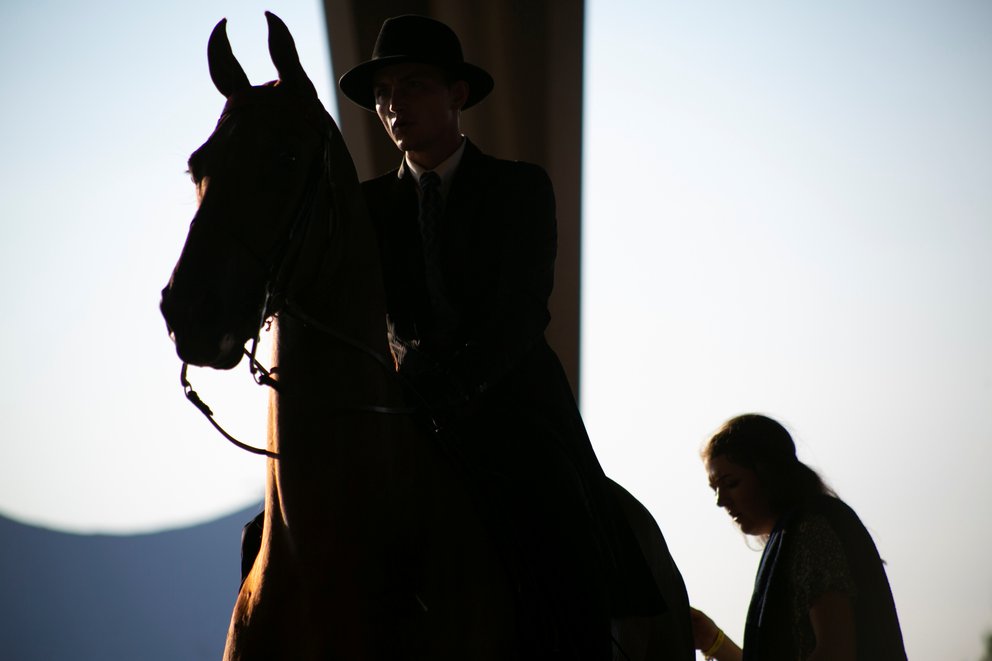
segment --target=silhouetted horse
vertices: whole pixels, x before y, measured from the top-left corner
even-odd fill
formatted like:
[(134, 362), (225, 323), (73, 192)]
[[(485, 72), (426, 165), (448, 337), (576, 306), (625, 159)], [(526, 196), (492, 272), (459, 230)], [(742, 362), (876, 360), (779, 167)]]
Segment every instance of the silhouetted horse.
[(471, 505), (462, 476), (445, 453), (404, 414), (404, 398), (386, 342), (384, 296), (376, 241), (360, 192), (354, 166), (338, 130), (300, 64), (293, 39), (281, 20), (267, 12), (270, 53), (280, 79), (254, 88), (232, 54), (222, 20), (208, 41), (211, 80), (228, 101), (213, 133), (188, 159), (199, 202), (183, 251), (162, 297), (161, 308), (183, 363), (230, 370), (241, 361), (245, 345), (271, 317), (275, 336), (269, 412), (265, 509), (259, 550), (236, 598), (224, 658), (231, 660), (310, 659), (356, 661), (388, 659), (511, 659), (517, 656), (511, 585)]
[(268, 459), (263, 536), (258, 556), (236, 600), (225, 653), (227, 659), (505, 659), (514, 645), (512, 599), (505, 576), (470, 505), (467, 492), (448, 458), (406, 416), (390, 414), (404, 404), (386, 341), (384, 300), (377, 247), (349, 153), (302, 67), (288, 28), (268, 12), (270, 54), (280, 77), (277, 81), (253, 88), (233, 55), (221, 20), (208, 42), (210, 77), (228, 102), (213, 134), (188, 160), (200, 203), (183, 249), (160, 305), (183, 362), (227, 370), (240, 362), (246, 341), (256, 337), (265, 318), (274, 315), (275, 348), (267, 450), (278, 457)]

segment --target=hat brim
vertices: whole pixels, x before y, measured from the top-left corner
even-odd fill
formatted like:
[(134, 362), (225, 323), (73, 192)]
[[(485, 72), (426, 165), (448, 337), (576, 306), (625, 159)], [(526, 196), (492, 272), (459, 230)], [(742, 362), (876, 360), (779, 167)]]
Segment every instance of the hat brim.
[(373, 90), (373, 81), (376, 72), (384, 67), (398, 64), (413, 63), (428, 64), (439, 67), (457, 80), (465, 80), (469, 87), (469, 95), (462, 109), (468, 109), (484, 99), (493, 90), (494, 82), (489, 73), (477, 66), (467, 63), (462, 63), (454, 67), (449, 63), (425, 61), (423, 57), (398, 55), (378, 58), (359, 64), (344, 74), (339, 81), (339, 87), (352, 102), (370, 111), (375, 111), (375, 102)]

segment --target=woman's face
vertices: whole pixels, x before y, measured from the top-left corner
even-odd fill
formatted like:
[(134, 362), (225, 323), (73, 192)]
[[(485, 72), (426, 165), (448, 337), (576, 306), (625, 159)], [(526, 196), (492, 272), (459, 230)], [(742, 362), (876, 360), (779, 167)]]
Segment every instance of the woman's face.
[(706, 466), (710, 485), (717, 497), (717, 506), (724, 508), (745, 534), (752, 535), (769, 535), (774, 528), (777, 517), (771, 508), (767, 491), (760, 482), (755, 471), (732, 462), (726, 456), (718, 455), (710, 459)]

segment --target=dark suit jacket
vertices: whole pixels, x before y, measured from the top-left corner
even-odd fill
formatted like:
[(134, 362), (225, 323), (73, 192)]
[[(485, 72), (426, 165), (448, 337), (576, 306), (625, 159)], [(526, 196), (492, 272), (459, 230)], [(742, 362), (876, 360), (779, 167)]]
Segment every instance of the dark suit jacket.
[[(471, 394), (499, 380), (526, 352), (542, 340), (550, 317), (547, 307), (553, 284), (557, 239), (554, 196), (549, 178), (539, 166), (496, 159), (483, 154), (469, 142), (452, 182), (440, 228), (441, 266), (447, 297), (460, 317), (454, 328), (440, 329), (433, 318), (424, 273), (424, 262), (418, 218), (418, 201), (415, 178), (404, 167), (362, 184), (366, 199), (380, 238), (388, 311), (393, 336), (403, 350), (413, 346), (434, 361), (444, 364)], [(453, 335), (456, 342), (445, 345), (441, 336)]]
[[(618, 567), (643, 585), (654, 585), (627, 524), (617, 525), (621, 516), (606, 489), (606, 478), (595, 455), (559, 360), (545, 341), (544, 332), (550, 317), (547, 304), (552, 288), (557, 237), (554, 195), (548, 175), (537, 165), (494, 159), (468, 143), (450, 187), (441, 228), (441, 265), (446, 294), (459, 319), (442, 334), (431, 312), (418, 219), (418, 198), (414, 176), (403, 167), (363, 184), (363, 192), (379, 237), (392, 342), (401, 364), (399, 373), (419, 371), (424, 363), (436, 366), (466, 398), (461, 415), (454, 415), (448, 428), (466, 468), (473, 472), (483, 510), (500, 535), (517, 536), (516, 547), (529, 547), (523, 555), (546, 554), (549, 564), (585, 548), (591, 556), (574, 560), (577, 565), (607, 567), (605, 580), (613, 585)], [(653, 591), (632, 608), (656, 608), (660, 599)], [(441, 338), (451, 336), (455, 342), (445, 343)]]

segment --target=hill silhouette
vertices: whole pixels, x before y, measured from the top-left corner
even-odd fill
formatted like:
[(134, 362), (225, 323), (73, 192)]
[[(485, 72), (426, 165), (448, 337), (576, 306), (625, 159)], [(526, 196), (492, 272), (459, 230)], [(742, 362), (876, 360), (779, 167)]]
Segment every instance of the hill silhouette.
[(260, 504), (205, 524), (160, 533), (125, 536), (69, 534), (31, 526), (0, 517), (0, 657), (12, 661), (140, 661), (213, 660), (221, 658), (228, 623), (240, 580), (240, 538), (242, 526), (262, 508)]

